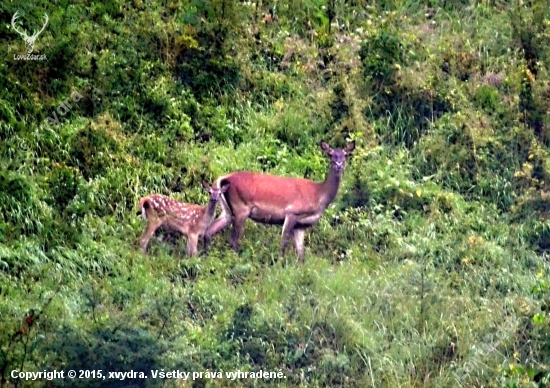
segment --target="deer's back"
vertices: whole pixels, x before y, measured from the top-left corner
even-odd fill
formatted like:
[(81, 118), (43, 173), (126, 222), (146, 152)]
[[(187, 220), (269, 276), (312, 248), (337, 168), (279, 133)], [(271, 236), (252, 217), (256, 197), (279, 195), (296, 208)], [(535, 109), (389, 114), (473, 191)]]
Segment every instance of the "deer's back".
[(203, 208), (202, 206), (194, 204), (190, 204), (178, 201), (168, 196), (158, 194), (154, 194), (141, 199), (138, 205), (140, 209), (145, 209), (146, 213), (150, 210), (156, 212), (159, 216), (165, 214), (177, 216), (182, 216), (189, 214), (199, 213)]
[(225, 196), (231, 206), (244, 206), (251, 209), (252, 215), (257, 214), (259, 219), (273, 218), (274, 224), (284, 219), (284, 213), (288, 211), (299, 213), (314, 213), (318, 207), (320, 183), (301, 178), (282, 177), (269, 174), (241, 171), (219, 178), (218, 182), (221, 186), (226, 183), (230, 184)]

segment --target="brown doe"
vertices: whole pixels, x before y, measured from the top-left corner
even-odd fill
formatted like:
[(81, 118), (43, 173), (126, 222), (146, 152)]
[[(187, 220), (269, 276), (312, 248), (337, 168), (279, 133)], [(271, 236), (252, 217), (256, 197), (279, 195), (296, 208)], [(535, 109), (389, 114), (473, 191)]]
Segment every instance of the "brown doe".
[(215, 216), (215, 212), (217, 204), (222, 194), (228, 189), (228, 185), (221, 186), (221, 188), (211, 187), (207, 182), (203, 181), (202, 184), (205, 189), (210, 195), (209, 203), (205, 206), (183, 203), (166, 196), (157, 194), (148, 196), (141, 199), (138, 206), (140, 210), (139, 212), (148, 223), (147, 228), (140, 239), (140, 245), (145, 255), (147, 252), (147, 246), (150, 239), (158, 228), (162, 226), (166, 229), (178, 231), (187, 237), (187, 254), (190, 256), (196, 255), (198, 251), (198, 243), (199, 237), (204, 236), (206, 230), (213, 220)]
[(215, 187), (223, 187), (229, 183), (229, 188), (222, 197), (220, 201), (222, 213), (208, 228), (204, 237), (206, 250), (212, 237), (224, 228), (231, 222), (233, 226), (231, 246), (233, 250), (238, 251), (238, 241), (242, 233), (247, 217), (258, 223), (277, 225), (283, 225), (280, 255), (284, 256), (289, 236), (293, 234), (294, 242), (299, 262), (303, 262), (304, 252), (304, 238), (306, 229), (316, 224), (328, 206), (335, 198), (339, 189), (347, 156), (355, 149), (355, 142), (351, 142), (343, 149), (332, 149), (326, 142), (322, 141), (319, 146), (330, 157), (330, 166), (328, 174), (324, 182), (316, 182), (307, 179), (276, 176), (268, 174), (245, 171), (238, 171), (218, 178), (214, 184)]

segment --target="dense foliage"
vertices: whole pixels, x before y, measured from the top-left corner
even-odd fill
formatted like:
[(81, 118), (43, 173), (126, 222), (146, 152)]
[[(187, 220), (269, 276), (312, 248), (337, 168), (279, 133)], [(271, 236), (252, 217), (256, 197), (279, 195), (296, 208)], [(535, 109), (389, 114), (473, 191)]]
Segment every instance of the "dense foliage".
[[(541, 387), (550, 385), (549, 297), (550, 202), (550, 3), (546, 0), (379, 0), (285, 0), (249, 2), (227, 0), (35, 1), (0, 3), (0, 44), (4, 58), (0, 63), (0, 386), (43, 386), (45, 381), (12, 380), (11, 371), (73, 370), (134, 371), (282, 371), (286, 379), (200, 379), (53, 380), (53, 386), (170, 386), (446, 387), (463, 385), (481, 387)], [(152, 240), (148, 257), (142, 255), (137, 242), (146, 225), (136, 214), (138, 198), (150, 193), (162, 193), (187, 202), (204, 204), (208, 197), (199, 183), (238, 169), (323, 180), (329, 164), (317, 145), (322, 138), (335, 147), (354, 139), (358, 146), (349, 162), (338, 197), (306, 237), (306, 263), (298, 266), (291, 250), (283, 260), (277, 258), (280, 229), (248, 222), (238, 255), (228, 249), (229, 228), (215, 238), (210, 255), (186, 258), (183, 239)], [(47, 56), (47, 60), (21, 60), (28, 47), (10, 22), (18, 10), (17, 30), (39, 31), (47, 13), (50, 22), (36, 40), (33, 53)]]

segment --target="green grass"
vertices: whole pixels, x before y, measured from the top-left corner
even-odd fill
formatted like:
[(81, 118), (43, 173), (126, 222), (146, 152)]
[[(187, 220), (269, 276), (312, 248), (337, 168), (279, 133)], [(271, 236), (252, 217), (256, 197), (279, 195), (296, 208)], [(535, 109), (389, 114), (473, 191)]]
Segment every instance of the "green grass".
[[(45, 12), (50, 16), (49, 25), (36, 41), (35, 52), (48, 54), (48, 62), (10, 60), (0, 66), (0, 271), (0, 386), (41, 387), (45, 382), (13, 381), (10, 370), (97, 369), (120, 372), (161, 370), (202, 371), (282, 371), (287, 379), (126, 380), (120, 385), (192, 387), (446, 387), (459, 385), (453, 373), (464, 378), (465, 387), (544, 387), (549, 381), (548, 336), (549, 227), (548, 68), (549, 8), (544, 0), (530, 2), (418, 1), (351, 2), (306, 0), (277, 2), (272, 23), (262, 21), (272, 5), (212, 1), (122, 2), (116, 0), (103, 4), (62, 4), (56, 8), (45, 2), (0, 5), (7, 26), (4, 52), (23, 53), (24, 43), (8, 23), (17, 9), (28, 32)], [(174, 242), (151, 239), (148, 256), (143, 256), (137, 242), (146, 224), (135, 212), (139, 198), (157, 192), (186, 202), (204, 204), (209, 199), (199, 183), (240, 169), (323, 181), (329, 164), (317, 145), (322, 139), (337, 147), (355, 139), (357, 147), (350, 158), (338, 196), (315, 227), (307, 231), (305, 265), (298, 265), (293, 247), (278, 259), (281, 228), (247, 222), (238, 254), (229, 249), (230, 227), (215, 237), (210, 255), (186, 258), (184, 238)], [(76, 89), (83, 97), (56, 126), (41, 124)], [(471, 365), (477, 354), (511, 317), (515, 322), (496, 347)], [(54, 381), (54, 385), (80, 386), (76, 380)], [(114, 381), (89, 381), (85, 385), (110, 386)]]

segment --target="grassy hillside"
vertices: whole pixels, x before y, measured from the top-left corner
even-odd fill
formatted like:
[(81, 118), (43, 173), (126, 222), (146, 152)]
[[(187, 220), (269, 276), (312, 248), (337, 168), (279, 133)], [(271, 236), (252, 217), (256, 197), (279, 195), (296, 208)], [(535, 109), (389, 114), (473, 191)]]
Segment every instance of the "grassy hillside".
[[(550, 201), (550, 5), (548, 1), (400, 0), (279, 0), (270, 2), (109, 0), (105, 2), (25, 1), (0, 3), (0, 45), (4, 60), (0, 61), (0, 386), (333, 387), (545, 387), (550, 385), (549, 297)], [(337, 148), (354, 139), (357, 147), (346, 169), (340, 191), (315, 228), (307, 231), (305, 265), (298, 265), (291, 248), (284, 259), (278, 259), (280, 228), (247, 222), (239, 255), (229, 249), (229, 228), (215, 238), (209, 256), (186, 258), (184, 238), (152, 239), (148, 256), (142, 255), (137, 242), (146, 225), (136, 214), (138, 199), (159, 192), (186, 202), (205, 204), (208, 196), (199, 183), (239, 169), (323, 180), (329, 164), (318, 145), (322, 138)], [(11, 378), (12, 371), (33, 372), (57, 370), (147, 373), (149, 378), (25, 380)], [(34, 54), (47, 56), (47, 60), (21, 60), (28, 47), (10, 22), (18, 10), (17, 30), (39, 31), (47, 13), (49, 22), (34, 44)], [(285, 378), (226, 378), (224, 372), (282, 372)], [(202, 377), (171, 379), (152, 378), (152, 371), (203, 372)], [(206, 372), (223, 372), (214, 380)]]

